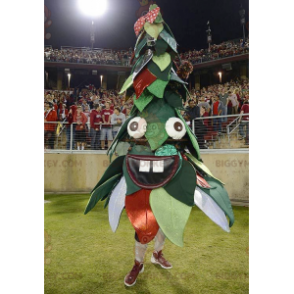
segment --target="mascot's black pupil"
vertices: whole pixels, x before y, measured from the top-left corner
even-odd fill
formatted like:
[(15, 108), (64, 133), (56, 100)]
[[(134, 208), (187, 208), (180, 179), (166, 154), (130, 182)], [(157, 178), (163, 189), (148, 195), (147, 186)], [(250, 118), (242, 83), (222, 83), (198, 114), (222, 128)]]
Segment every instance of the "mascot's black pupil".
[(138, 123), (136, 122), (132, 122), (130, 125), (130, 130), (132, 131), (136, 131), (138, 128)]
[(181, 123), (180, 122), (176, 122), (174, 125), (174, 128), (175, 130), (180, 132), (181, 131), (183, 127)]

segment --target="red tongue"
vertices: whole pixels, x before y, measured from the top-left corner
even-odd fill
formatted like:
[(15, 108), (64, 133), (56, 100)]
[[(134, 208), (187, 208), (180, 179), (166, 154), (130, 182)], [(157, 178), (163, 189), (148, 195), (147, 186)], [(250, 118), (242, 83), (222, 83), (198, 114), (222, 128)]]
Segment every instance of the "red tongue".
[(148, 243), (156, 236), (159, 226), (152, 211), (150, 206), (149, 201), (150, 194), (152, 190), (142, 189), (134, 193), (126, 196), (125, 201), (125, 207), (127, 215), (135, 230), (141, 243), (144, 244)]

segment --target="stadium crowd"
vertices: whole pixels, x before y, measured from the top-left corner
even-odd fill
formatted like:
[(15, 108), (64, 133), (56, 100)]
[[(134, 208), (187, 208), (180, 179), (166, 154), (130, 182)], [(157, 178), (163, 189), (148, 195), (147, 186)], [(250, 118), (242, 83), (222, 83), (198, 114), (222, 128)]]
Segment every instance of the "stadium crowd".
[[(110, 145), (120, 127), (129, 116), (133, 103), (133, 99), (126, 100), (124, 95), (119, 95), (117, 90), (111, 90), (97, 89), (92, 85), (87, 86), (89, 87), (80, 90), (76, 89), (69, 91), (45, 90), (44, 97), (44, 121), (45, 149), (54, 149), (54, 144), (56, 139), (63, 130), (66, 134), (66, 149), (70, 149), (71, 124), (73, 124), (73, 141), (72, 149), (83, 150), (90, 144), (92, 150), (104, 149)], [(249, 113), (249, 80), (233, 80), (224, 84), (217, 84), (205, 87), (199, 90), (191, 89), (189, 99), (183, 105), (187, 111), (181, 112), (186, 120), (191, 126), (191, 121), (199, 117), (203, 117), (203, 119), (195, 121), (195, 130), (199, 142), (200, 148), (208, 148), (205, 144), (204, 136), (210, 127), (215, 131), (222, 133), (222, 123), (227, 121), (226, 115), (232, 114)], [(240, 140), (245, 139), (245, 144), (249, 146), (249, 117), (244, 114), (240, 120)], [(224, 116), (223, 118), (205, 119), (208, 116)], [(246, 127), (246, 134), (243, 132)]]
[(79, 48), (72, 48), (70, 47), (58, 49), (53, 49), (50, 47), (45, 47), (44, 52), (44, 57), (45, 61), (57, 62), (72, 63), (94, 64), (113, 65), (120, 65), (129, 66), (129, 62), (132, 54), (132, 49), (119, 51), (119, 50), (96, 49), (94, 50), (83, 48), (85, 49)]
[[(132, 47), (126, 50), (96, 49), (92, 50), (88, 48), (72, 48), (70, 47), (58, 49), (54, 49), (51, 47), (44, 47), (44, 61), (72, 63), (94, 64), (109, 65), (116, 65), (131, 66), (130, 61), (133, 51)], [(191, 50), (180, 54), (181, 59), (189, 60), (193, 65), (195, 64), (227, 57), (238, 55), (249, 52), (249, 39), (247, 38), (244, 43), (243, 38), (239, 41), (227, 41), (217, 45), (216, 44), (210, 45), (210, 50), (206, 49), (196, 50)]]
[(190, 61), (193, 65), (195, 64), (213, 60), (229, 57), (246, 53), (249, 53), (249, 41), (248, 37), (245, 41), (245, 43), (242, 38), (238, 41), (227, 41), (217, 45), (215, 44), (211, 45), (210, 48), (210, 52), (207, 47), (207, 49), (195, 50), (196, 49), (192, 50), (180, 54), (181, 58), (181, 59), (185, 59)]

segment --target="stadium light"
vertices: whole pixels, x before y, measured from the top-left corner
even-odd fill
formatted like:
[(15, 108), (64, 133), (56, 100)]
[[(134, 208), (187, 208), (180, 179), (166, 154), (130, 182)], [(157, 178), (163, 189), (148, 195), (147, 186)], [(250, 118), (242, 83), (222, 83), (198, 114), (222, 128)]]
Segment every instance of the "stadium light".
[(222, 83), (222, 72), (218, 72), (219, 78), (219, 82)]
[(71, 74), (69, 73), (67, 74), (68, 78), (68, 89), (70, 89), (70, 84)]
[(102, 89), (102, 85), (103, 75), (100, 75), (101, 87)]
[(91, 44), (91, 48), (93, 51), (93, 47), (95, 42), (95, 32), (94, 21), (93, 19), (104, 14), (107, 9), (107, 0), (78, 0), (78, 5), (81, 11), (86, 15), (90, 16), (91, 18), (90, 40)]
[(79, 0), (78, 3), (80, 9), (83, 13), (92, 17), (95, 17), (103, 15), (107, 9), (107, 0)]

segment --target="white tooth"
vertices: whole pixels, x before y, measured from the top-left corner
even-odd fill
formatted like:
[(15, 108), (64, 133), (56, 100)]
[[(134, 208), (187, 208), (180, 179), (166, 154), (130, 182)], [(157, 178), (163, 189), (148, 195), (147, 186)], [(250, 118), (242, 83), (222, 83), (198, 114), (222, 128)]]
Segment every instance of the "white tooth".
[(162, 173), (164, 170), (164, 161), (162, 160), (160, 161), (153, 161), (153, 172), (156, 173)]
[(150, 161), (146, 161), (140, 160), (140, 163), (139, 172), (149, 172), (150, 170)]

